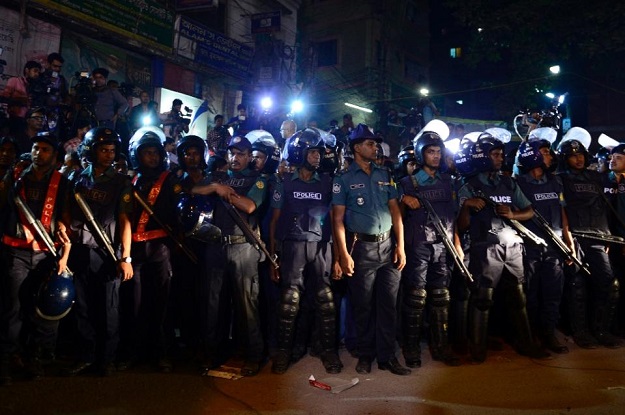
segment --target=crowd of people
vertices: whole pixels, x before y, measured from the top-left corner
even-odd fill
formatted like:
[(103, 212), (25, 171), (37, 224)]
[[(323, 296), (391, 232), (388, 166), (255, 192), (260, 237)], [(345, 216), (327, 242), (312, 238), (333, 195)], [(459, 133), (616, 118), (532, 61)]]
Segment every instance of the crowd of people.
[[(94, 124), (78, 122), (75, 137), (63, 140), (40, 125), (43, 109), (30, 107), (23, 115), (22, 136), (7, 132), (0, 140), (0, 208), (3, 264), (0, 274), (0, 384), (10, 385), (16, 372), (33, 380), (46, 375), (46, 364), (55, 359), (60, 334), (71, 338), (73, 364), (63, 368), (60, 375), (75, 376), (94, 370), (105, 377), (143, 363), (169, 373), (182, 354), (196, 363), (204, 375), (234, 356), (243, 359), (242, 376), (255, 376), (271, 358), (271, 372), (281, 374), (308, 353), (319, 358), (327, 373), (341, 373), (343, 348), (357, 358), (356, 372), (370, 374), (374, 360), (378, 368), (404, 377), (421, 366), (424, 337), (433, 359), (450, 366), (485, 362), (493, 335), (510, 343), (519, 354), (540, 360), (569, 352), (559, 333), (568, 332), (580, 348), (623, 347), (624, 310), (620, 295), (625, 232), (624, 211), (625, 143), (604, 148), (608, 162), (599, 170), (590, 169), (590, 133), (575, 126), (555, 146), (557, 130), (538, 127), (523, 140), (512, 158), (505, 151), (510, 134), (498, 128), (465, 135), (456, 154), (447, 149), (448, 128), (435, 119), (420, 129), (392, 162), (384, 138), (364, 124), (354, 125), (348, 113), (327, 132), (313, 126), (300, 129), (292, 118), (282, 122), (279, 138), (257, 129), (241, 105), (226, 125), (223, 115), (215, 116), (215, 128), (202, 138), (179, 129), (176, 140), (158, 126), (138, 127), (143, 115), (156, 115), (146, 93), (130, 114), (138, 128), (126, 144), (112, 127), (122, 106), (114, 92), (102, 90), (110, 110)], [(93, 71), (101, 88), (107, 73)], [(173, 101), (172, 112), (180, 111), (181, 102)]]

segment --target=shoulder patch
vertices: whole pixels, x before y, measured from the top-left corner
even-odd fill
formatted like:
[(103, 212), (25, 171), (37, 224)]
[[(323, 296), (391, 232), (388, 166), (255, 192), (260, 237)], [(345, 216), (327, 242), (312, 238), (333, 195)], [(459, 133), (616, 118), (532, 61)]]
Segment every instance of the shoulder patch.
[(179, 184), (175, 184), (173, 188), (174, 193), (178, 194), (179, 193), (182, 191), (182, 186)]
[(131, 195), (129, 194), (125, 194), (123, 198), (123, 200), (125, 203), (129, 203), (131, 200)]
[(334, 183), (332, 189), (333, 193), (340, 193), (341, 189), (341, 185), (338, 183)]
[(258, 180), (255, 185), (259, 189), (264, 189), (265, 185), (263, 181), (262, 180)]
[(273, 200), (277, 202), (280, 201), (281, 197), (281, 193), (279, 191), (275, 190), (274, 189), (273, 196)]

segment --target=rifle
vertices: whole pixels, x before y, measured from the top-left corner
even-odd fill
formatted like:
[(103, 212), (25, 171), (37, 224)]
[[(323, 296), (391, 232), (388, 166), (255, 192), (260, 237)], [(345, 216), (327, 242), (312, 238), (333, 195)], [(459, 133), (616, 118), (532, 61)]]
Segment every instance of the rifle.
[[(544, 239), (539, 237), (526, 227), (517, 220), (505, 218), (501, 218), (520, 235), (522, 238), (531, 240), (533, 242), (537, 245), (542, 245), (546, 247), (547, 245)], [(472, 188), (471, 189), (473, 195), (482, 199), (490, 206), (494, 208), (501, 206), (500, 204), (495, 202), (485, 195), (482, 191)]]
[(447, 250), (452, 256), (456, 265), (465, 279), (472, 283), (474, 282), (473, 276), (460, 257), (460, 256), (453, 243), (447, 234), (446, 230), (440, 218), (435, 211), (430, 203), (427, 199), (417, 195), (416, 197), (427, 212), (430, 219), (437, 233), (441, 238)]
[(582, 263), (574, 254), (573, 252), (555, 232), (550, 226), (546, 219), (539, 213), (537, 209), (534, 209), (534, 217), (531, 219), (545, 232), (552, 242), (554, 246), (567, 260), (571, 261), (585, 273), (590, 276), (591, 274), (587, 264)]
[(572, 235), (580, 238), (600, 241), (606, 243), (612, 243), (621, 245), (625, 245), (625, 239), (621, 237), (613, 235), (604, 234), (591, 232), (571, 231)]
[(194, 264), (198, 264), (198, 260), (194, 252), (189, 249), (183, 242), (177, 239), (171, 227), (163, 222), (155, 214), (148, 203), (138, 194), (136, 190), (132, 192), (135, 198), (152, 219), (154, 219), (156, 222), (175, 243), (187, 256)]
[[(36, 219), (32, 211), (24, 202), (19, 195), (15, 195), (14, 200), (19, 211), (22, 213), (28, 224), (32, 226), (38, 237), (44, 244), (50, 253), (56, 260), (60, 257), (54, 245), (54, 242), (39, 219)], [(66, 267), (66, 272), (70, 277), (74, 274)]]
[(247, 240), (254, 248), (263, 253), (271, 263), (271, 264), (276, 270), (280, 267), (277, 261), (277, 255), (271, 255), (257, 234), (253, 232), (249, 225), (242, 217), (238, 211), (233, 205), (222, 199), (220, 199), (226, 208), (227, 211), (236, 224), (243, 232)]
[(88, 222), (91, 226), (96, 236), (99, 240), (100, 244), (104, 246), (107, 252), (113, 261), (117, 264), (117, 256), (110, 240), (101, 225), (95, 220), (93, 213), (80, 192), (76, 191), (75, 190), (74, 195), (76, 200), (81, 210), (85, 216)]

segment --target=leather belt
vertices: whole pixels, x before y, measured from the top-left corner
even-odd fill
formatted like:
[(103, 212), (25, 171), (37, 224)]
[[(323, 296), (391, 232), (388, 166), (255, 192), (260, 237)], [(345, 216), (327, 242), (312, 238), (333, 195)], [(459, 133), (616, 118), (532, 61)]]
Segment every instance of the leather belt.
[(360, 240), (366, 242), (383, 242), (387, 240), (390, 236), (392, 231), (388, 231), (383, 233), (377, 234), (371, 234), (355, 233), (353, 234), (356, 240)]
[(226, 244), (224, 245), (239, 244), (246, 243), (248, 242), (245, 236), (243, 235), (223, 235), (220, 237), (212, 238), (207, 242), (214, 244)]

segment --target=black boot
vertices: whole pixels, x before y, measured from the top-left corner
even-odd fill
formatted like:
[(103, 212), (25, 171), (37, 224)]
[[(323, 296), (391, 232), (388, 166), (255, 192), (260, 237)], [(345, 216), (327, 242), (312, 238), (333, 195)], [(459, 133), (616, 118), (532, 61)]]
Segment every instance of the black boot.
[(608, 348), (618, 348), (623, 347), (623, 340), (611, 334), (610, 330), (615, 316), (619, 297), (619, 284), (616, 278), (609, 287), (610, 291), (606, 295), (602, 295), (596, 302), (593, 315), (593, 331), (599, 344)]
[(545, 359), (551, 356), (549, 353), (537, 346), (533, 339), (526, 309), (526, 298), (521, 284), (511, 284), (506, 287), (507, 291), (506, 305), (515, 331), (516, 342), (515, 347), (518, 353), (524, 356), (536, 359)]
[(300, 295), (296, 289), (288, 288), (282, 293), (279, 311), (278, 332), (278, 336), (277, 343), (278, 349), (274, 356), (271, 371), (276, 374), (282, 374), (286, 372), (291, 360), (291, 349), (294, 335), (295, 321), (298, 312)]
[(421, 366), (421, 348), (420, 344), (421, 338), (421, 330), (426, 297), (426, 290), (417, 288), (410, 288), (404, 291), (402, 313), (403, 339), (403, 353), (406, 365), (411, 368), (416, 368)]
[(469, 318), (468, 322), (469, 352), (474, 363), (481, 363), (486, 360), (488, 344), (488, 333), (489, 311), (493, 303), (493, 288), (480, 287), (474, 290), (471, 295), (469, 303)]
[(590, 349), (595, 349), (598, 345), (597, 340), (591, 335), (588, 324), (587, 311), (586, 302), (587, 304), (587, 296), (586, 283), (583, 276), (575, 274), (570, 276), (567, 282), (567, 299), (569, 319), (571, 329), (574, 342), (581, 348)]
[(467, 354), (468, 348), (467, 327), (468, 321), (468, 295), (467, 298), (456, 299), (452, 299), (450, 305), (450, 318), (449, 320), (450, 342), (454, 351), (461, 355)]
[(28, 379), (32, 380), (36, 380), (40, 379), (45, 376), (45, 374), (41, 358), (41, 347), (34, 347), (29, 350), (28, 354), (28, 358), (26, 366), (26, 372)]
[(543, 329), (541, 335), (541, 339), (543, 347), (552, 352), (559, 354), (565, 354), (569, 352), (568, 347), (562, 344), (558, 339), (555, 334), (555, 329), (551, 328)]
[(449, 366), (460, 366), (460, 358), (452, 353), (449, 345), (448, 336), (448, 312), (450, 299), (448, 290), (444, 288), (440, 289), (432, 290), (430, 294), (431, 311), (430, 316), (430, 347), (433, 360), (440, 361)]
[(332, 374), (336, 374), (341, 372), (343, 365), (337, 352), (336, 341), (337, 336), (336, 329), (336, 312), (332, 292), (329, 287), (325, 287), (316, 294), (317, 327), (318, 339), (315, 339), (315, 343), (319, 343), (321, 351), (319, 356), (327, 373)]

